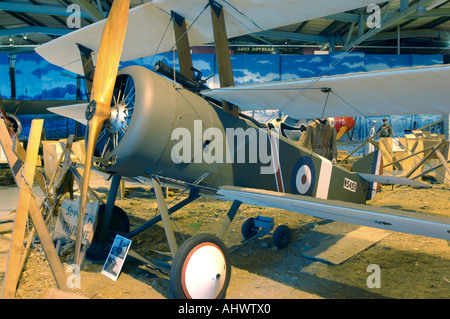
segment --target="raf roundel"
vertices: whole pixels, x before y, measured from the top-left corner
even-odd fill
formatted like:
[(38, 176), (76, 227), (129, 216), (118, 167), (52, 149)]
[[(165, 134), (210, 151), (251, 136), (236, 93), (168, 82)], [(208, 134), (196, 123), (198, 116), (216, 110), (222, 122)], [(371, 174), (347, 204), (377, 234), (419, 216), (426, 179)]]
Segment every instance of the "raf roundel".
[(315, 168), (313, 163), (310, 157), (304, 156), (299, 159), (293, 169), (292, 174), (291, 184), (293, 193), (311, 196), (314, 188), (316, 176), (315, 172)]

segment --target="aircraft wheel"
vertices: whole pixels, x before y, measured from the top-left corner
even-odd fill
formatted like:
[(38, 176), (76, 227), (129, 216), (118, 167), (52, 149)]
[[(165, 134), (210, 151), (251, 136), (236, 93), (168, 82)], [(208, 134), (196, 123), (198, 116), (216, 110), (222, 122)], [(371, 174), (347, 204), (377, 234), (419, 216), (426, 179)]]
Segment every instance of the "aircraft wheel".
[(276, 229), (273, 236), (273, 240), (275, 245), (278, 249), (282, 249), (287, 247), (289, 245), (291, 238), (291, 232), (288, 226), (284, 225), (279, 225)]
[(117, 206), (114, 206), (110, 227), (108, 231), (108, 235), (106, 241), (102, 243), (99, 242), (100, 231), (103, 219), (105, 208), (106, 210), (106, 204), (101, 204), (98, 211), (98, 220), (96, 229), (93, 237), (92, 242), (86, 253), (86, 257), (92, 260), (97, 261), (106, 259), (108, 255), (117, 233), (125, 234), (129, 233), (130, 229), (129, 219), (125, 211), (121, 208)]
[(231, 267), (229, 254), (227, 249), (222, 241), (214, 235), (206, 234), (200, 234), (192, 237), (182, 244), (175, 255), (171, 268), (170, 279), (170, 284), (172, 292), (175, 298), (180, 299), (213, 299), (215, 298), (220, 299), (224, 298), (229, 284), (231, 273)]
[(253, 218), (248, 218), (243, 224), (241, 228), (241, 233), (245, 240), (247, 240), (255, 236), (258, 232), (259, 231), (255, 230), (255, 219)]

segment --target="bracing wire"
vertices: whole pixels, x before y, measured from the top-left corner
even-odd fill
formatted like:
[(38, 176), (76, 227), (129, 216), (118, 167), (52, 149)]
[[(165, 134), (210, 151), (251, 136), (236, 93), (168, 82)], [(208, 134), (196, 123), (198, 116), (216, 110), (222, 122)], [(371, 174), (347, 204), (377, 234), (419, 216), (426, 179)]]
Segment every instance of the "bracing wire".
[[(342, 52), (338, 58), (331, 63), (327, 69), (323, 71), (305, 87), (300, 89), (300, 91), (280, 108), (278, 113), (280, 113), (287, 109), (290, 105), (300, 98), (307, 91), (311, 89), (319, 89), (314, 87), (313, 87), (317, 82), (325, 76), (333, 69), (361, 43), (371, 36), (376, 32), (376, 26), (375, 26), (367, 32), (361, 37), (352, 43), (346, 51)], [(224, 3), (250, 21), (257, 29), (262, 30), (253, 20), (227, 1), (224, 0)], [(322, 114), (324, 114), (330, 92), (331, 92), (349, 106), (365, 117), (358, 109), (340, 97), (334, 92), (332, 90), (328, 90), (328, 94), (326, 100)], [(221, 163), (216, 163), (211, 169), (206, 172), (195, 181), (194, 184), (198, 184), (210, 175)], [(386, 14), (380, 23), (382, 23), (392, 17), (396, 12), (400, 10), (400, 3), (399, 5)], [(238, 145), (233, 149), (233, 154), (240, 148), (246, 144), (253, 136), (248, 139), (249, 140), (243, 141)], [(227, 12), (231, 17), (239, 22), (239, 19), (235, 18), (227, 9)], [(245, 27), (253, 33), (254, 31), (252, 30), (244, 24), (240, 22)], [(277, 115), (273, 115), (268, 121), (274, 120)]]

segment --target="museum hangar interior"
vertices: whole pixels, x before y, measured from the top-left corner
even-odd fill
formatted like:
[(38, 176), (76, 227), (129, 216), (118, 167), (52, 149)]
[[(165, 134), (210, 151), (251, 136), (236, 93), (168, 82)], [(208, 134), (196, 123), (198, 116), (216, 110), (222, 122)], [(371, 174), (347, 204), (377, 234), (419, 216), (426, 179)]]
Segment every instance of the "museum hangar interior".
[[(450, 1), (438, 0), (350, 1), (340, 9), (323, 1), (281, 1), (278, 7), (270, 1), (213, 1), (147, 0), (6, 0), (0, 2), (0, 98), (5, 130), (1, 131), (0, 232), (0, 275), (3, 298), (101, 297), (110, 298), (188, 298), (221, 297), (244, 298), (230, 275), (233, 267), (264, 277), (260, 283), (281, 291), (281, 296), (254, 294), (253, 298), (447, 298), (450, 290), (442, 265), (449, 261), (448, 234), (450, 169), (449, 164), (450, 107), (447, 102), (450, 55)], [(404, 232), (419, 235), (420, 243), (414, 247), (397, 238), (398, 247), (388, 241), (390, 228), (403, 234), (402, 220), (361, 222), (349, 221), (361, 227), (373, 225), (384, 232), (355, 240), (366, 243), (339, 261), (313, 256), (313, 260), (326, 260), (322, 266), (307, 261), (315, 254), (298, 243), (304, 239), (308, 247), (320, 249), (319, 241), (345, 239), (362, 228), (338, 228), (322, 238), (303, 234), (335, 220), (326, 213), (311, 214), (311, 224), (291, 220), (307, 215), (301, 207), (284, 224), (281, 213), (265, 212), (269, 217), (256, 216), (250, 208), (256, 205), (290, 210), (288, 206), (272, 193), (244, 192), (244, 188), (311, 198), (315, 200), (335, 200), (439, 216), (422, 219), (424, 224), (437, 222), (436, 230), (430, 232), (438, 244), (434, 250), (421, 223)], [(178, 140), (173, 133), (189, 120), (203, 120), (204, 128), (219, 123), (222, 134), (236, 122), (237, 127), (265, 129), (272, 144), (271, 128), (280, 135), (281, 145), (271, 147), (275, 169), (270, 178), (252, 175), (260, 168), (252, 162), (240, 167), (217, 159), (217, 132), (210, 137), (201, 136), (200, 151), (217, 161), (213, 164), (196, 161), (195, 138), (192, 158), (184, 150), (175, 155), (168, 149)], [(374, 294), (365, 275), (359, 274), (363, 289), (353, 280), (339, 280), (343, 294), (331, 292), (332, 288), (302, 288), (304, 274), (315, 276), (332, 287), (335, 266), (356, 263), (355, 258), (385, 243), (386, 250), (414, 251), (435, 269), (433, 277), (417, 280), (420, 287), (416, 293), (406, 286)], [(136, 265), (122, 268), (125, 256), (100, 265), (90, 261), (100, 259), (110, 261), (112, 247), (139, 262), (168, 272), (169, 282), (161, 282), (153, 272), (149, 281), (140, 274), (134, 278), (153, 289), (147, 296), (143, 291), (121, 294), (105, 283), (99, 293), (94, 287), (67, 289), (65, 265), (85, 263), (81, 276), (104, 275), (120, 283), (120, 272), (133, 273)], [(217, 273), (212, 295), (203, 295), (194, 283), (205, 279), (188, 272), (190, 257), (195, 264), (197, 248), (209, 240), (224, 257), (225, 273)], [(254, 250), (262, 258), (272, 252), (286, 254), (278, 258), (298, 262), (297, 258), (306, 258), (297, 269), (281, 266), (279, 278), (248, 266)], [(83, 197), (99, 206), (80, 205), (80, 210), (95, 211), (87, 243), (81, 241), (81, 218), (60, 222), (59, 213)], [(165, 242), (164, 251), (173, 261), (156, 262), (147, 258), (150, 239), (141, 240), (157, 224), (165, 231), (155, 240)], [(98, 101), (92, 84), (107, 83), (108, 74), (94, 71), (113, 68), (112, 56), (118, 59), (111, 86), (111, 106)], [(38, 268), (31, 256), (39, 255), (51, 272), (42, 292), (36, 292), (37, 279), (27, 276)], [(114, 235), (126, 237), (118, 244), (105, 238), (100, 212), (115, 223)], [(192, 202), (196, 205), (201, 205), (185, 225), (171, 214)], [(217, 220), (219, 242), (199, 234), (215, 227), (203, 222), (201, 210), (209, 210), (206, 220)], [(132, 93), (155, 79), (148, 72), (165, 78), (156, 93)], [(88, 138), (104, 105), (108, 110), (90, 152)], [(138, 111), (139, 101), (157, 101), (165, 111)], [(126, 3), (128, 14), (118, 13), (112, 3)], [(232, 202), (233, 206), (215, 206), (218, 195)], [(178, 165), (187, 158), (200, 166), (189, 169)], [(130, 215), (137, 205), (149, 215)], [(151, 204), (134, 200), (142, 191)], [(162, 200), (183, 201), (169, 209)], [(233, 221), (237, 211), (245, 215), (245, 222)], [(239, 233), (244, 241), (225, 235), (226, 231)], [(286, 289), (286, 273), (290, 273), (294, 282)], [(128, 20), (128, 30), (122, 41), (120, 31)], [(103, 27), (115, 35), (101, 39)], [(90, 181), (84, 165), (94, 165)], [(178, 99), (165, 92), (166, 87), (180, 94)], [(418, 279), (425, 267), (412, 270)], [(400, 270), (389, 279), (400, 281)], [(391, 178), (369, 178), (364, 173)], [(72, 59), (73, 48), (77, 48), (77, 60)], [(371, 192), (382, 198), (375, 203)], [(398, 217), (401, 213), (381, 211)], [(97, 51), (105, 44), (104, 55)], [(252, 144), (251, 135), (243, 143)], [(198, 242), (183, 237), (199, 237)], [(446, 228), (447, 234), (435, 235)], [(356, 182), (348, 179), (358, 174)], [(347, 216), (336, 221), (347, 222)]]

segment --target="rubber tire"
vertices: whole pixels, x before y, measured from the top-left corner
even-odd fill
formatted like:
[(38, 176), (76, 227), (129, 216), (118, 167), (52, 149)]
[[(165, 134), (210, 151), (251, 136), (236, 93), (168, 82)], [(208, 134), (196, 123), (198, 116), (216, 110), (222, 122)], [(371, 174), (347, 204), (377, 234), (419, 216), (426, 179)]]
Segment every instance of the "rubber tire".
[(242, 236), (243, 236), (245, 240), (247, 240), (255, 236), (259, 232), (256, 230), (254, 230), (255, 226), (255, 219), (253, 218), (248, 218), (242, 225), (241, 230)]
[[(93, 261), (98, 261), (105, 260), (108, 255), (115, 238), (116, 234), (125, 234), (129, 233), (130, 229), (130, 225), (128, 217), (125, 211), (121, 208), (117, 206), (114, 206), (110, 227), (108, 232), (108, 236), (106, 241), (100, 248), (99, 245), (98, 238), (100, 234), (100, 227), (96, 227), (93, 238), (92, 242), (86, 253), (87, 258)], [(98, 220), (97, 225), (101, 225), (106, 207), (106, 204), (101, 204), (98, 211)]]
[(286, 248), (289, 244), (291, 240), (291, 231), (288, 226), (284, 225), (279, 225), (276, 229), (273, 236), (273, 240), (275, 245), (278, 249), (282, 249)]
[(191, 237), (182, 244), (177, 251), (173, 260), (170, 273), (170, 287), (174, 298), (179, 299), (188, 299), (187, 295), (183, 289), (182, 278), (183, 269), (185, 265), (185, 262), (191, 251), (200, 245), (206, 243), (211, 243), (215, 245), (220, 249), (224, 256), (226, 265), (226, 276), (223, 287), (216, 299), (224, 299), (231, 277), (231, 267), (230, 256), (227, 248), (223, 242), (216, 236), (209, 234), (199, 234)]

